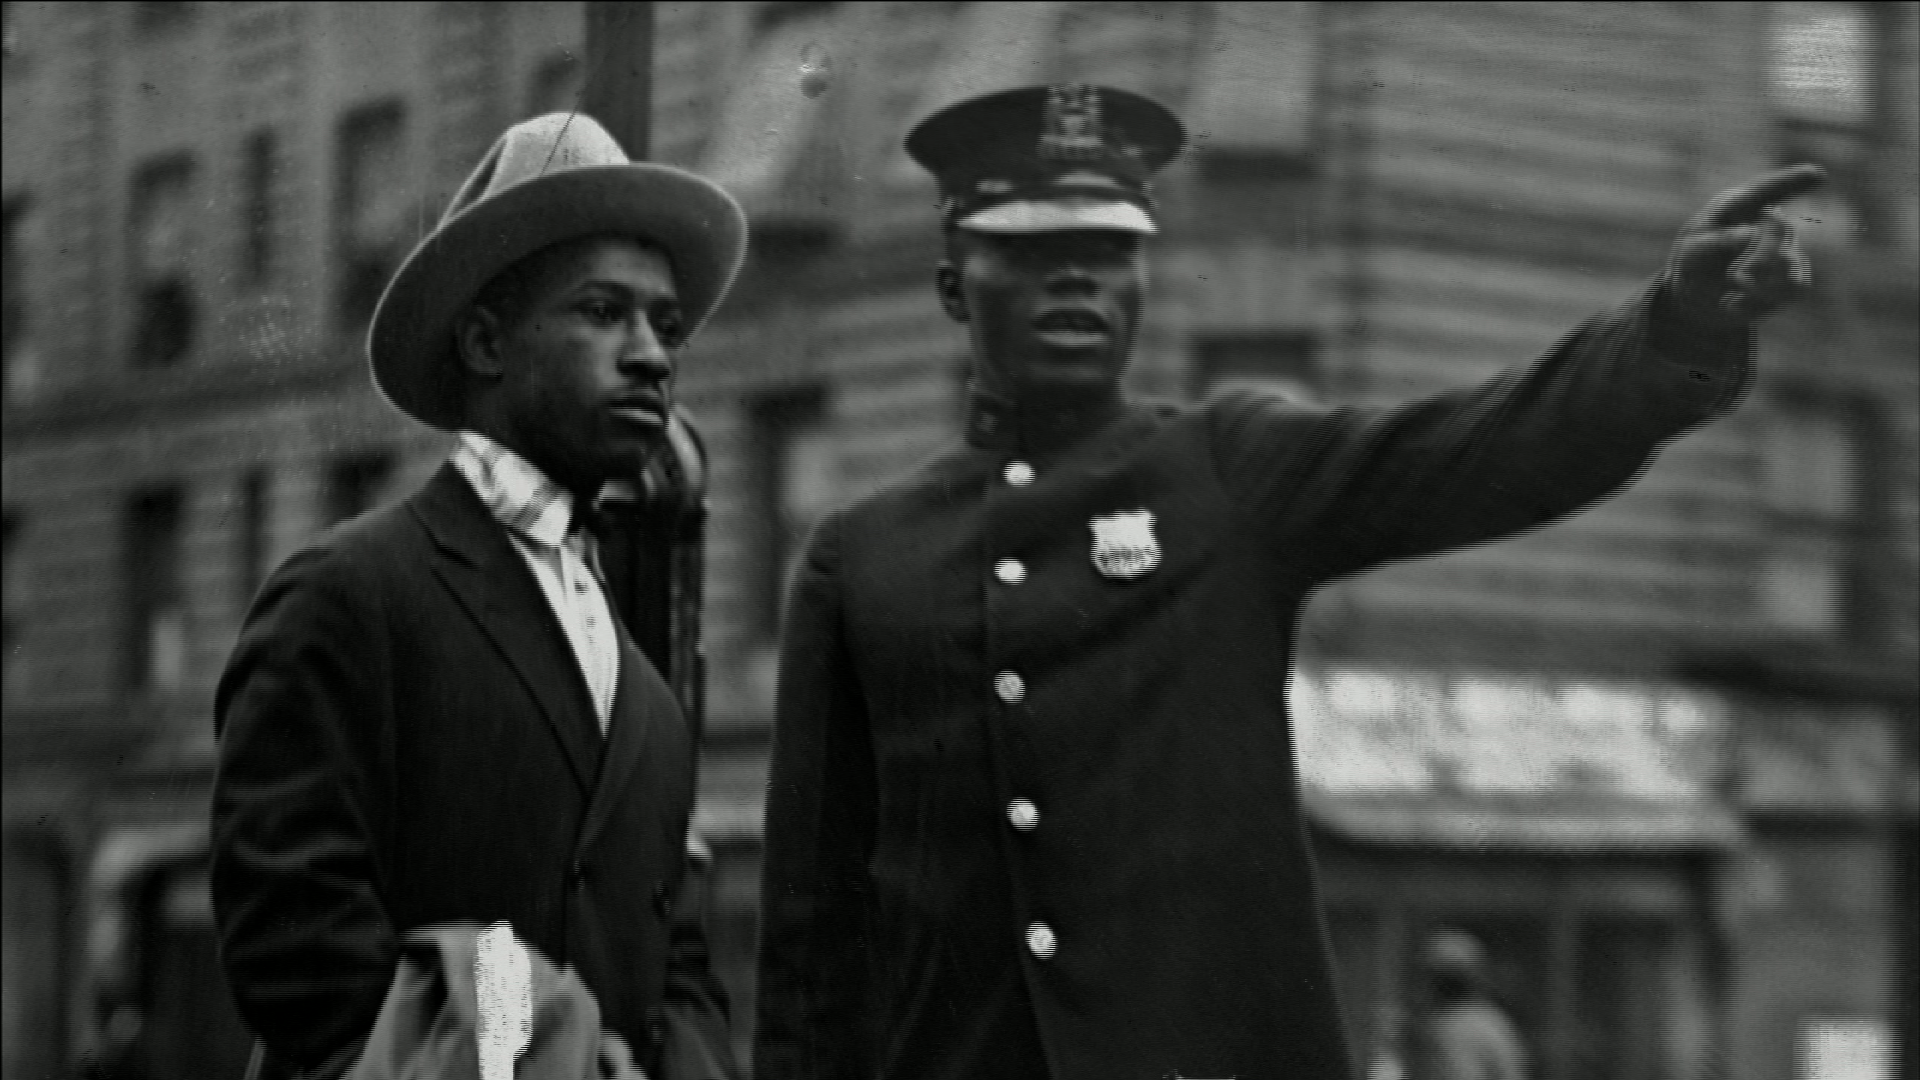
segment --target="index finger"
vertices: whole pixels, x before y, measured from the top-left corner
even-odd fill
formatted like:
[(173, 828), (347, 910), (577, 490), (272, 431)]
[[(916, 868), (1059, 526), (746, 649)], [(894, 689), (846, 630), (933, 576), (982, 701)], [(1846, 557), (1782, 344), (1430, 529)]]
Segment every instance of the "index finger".
[(1704, 223), (1709, 229), (1748, 223), (1757, 218), (1767, 207), (1803, 195), (1817, 188), (1826, 179), (1826, 171), (1818, 165), (1802, 164), (1784, 168), (1717, 195), (1709, 202), (1704, 215)]

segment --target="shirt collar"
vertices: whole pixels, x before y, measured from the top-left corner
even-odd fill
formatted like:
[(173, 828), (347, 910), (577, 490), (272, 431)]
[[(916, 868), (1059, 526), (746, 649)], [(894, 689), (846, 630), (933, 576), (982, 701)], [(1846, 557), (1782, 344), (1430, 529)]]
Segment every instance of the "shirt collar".
[(1122, 414), (1124, 407), (1118, 396), (1107, 396), (1076, 402), (1024, 403), (977, 388), (970, 393), (966, 433), (967, 442), (977, 447), (1022, 453), (1043, 452), (1072, 444), (1094, 433)]
[(565, 539), (573, 515), (573, 493), (552, 482), (541, 470), (516, 453), (484, 435), (469, 429), (458, 432), (460, 443), (452, 457), (452, 464), (466, 478), (495, 519), (510, 531), (548, 547), (559, 547)]

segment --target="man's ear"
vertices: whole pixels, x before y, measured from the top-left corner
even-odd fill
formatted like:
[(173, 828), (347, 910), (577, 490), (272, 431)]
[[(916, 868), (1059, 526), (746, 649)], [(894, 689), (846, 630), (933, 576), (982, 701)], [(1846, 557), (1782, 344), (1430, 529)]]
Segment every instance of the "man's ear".
[(954, 321), (964, 323), (969, 321), (970, 315), (965, 296), (960, 283), (960, 275), (950, 261), (942, 261), (935, 270), (935, 284), (942, 308)]
[(455, 328), (456, 348), (462, 369), (469, 374), (490, 380), (498, 379), (504, 372), (501, 344), (501, 328), (499, 319), (492, 311), (476, 305), (468, 308), (459, 318)]

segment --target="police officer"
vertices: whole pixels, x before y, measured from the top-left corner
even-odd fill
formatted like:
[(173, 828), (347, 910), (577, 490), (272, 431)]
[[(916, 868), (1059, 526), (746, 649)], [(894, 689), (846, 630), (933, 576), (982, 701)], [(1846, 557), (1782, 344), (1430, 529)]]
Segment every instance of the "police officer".
[(948, 245), (935, 277), (940, 303), (971, 339), (974, 386), (963, 445), (819, 525), (791, 588), (767, 814), (757, 1072), (763, 1078), (1328, 1078), (1349, 1070), (1297, 785), (1286, 698), (1294, 626), (1305, 598), (1323, 582), (1388, 562), (1511, 535), (1586, 507), (1629, 482), (1664, 442), (1728, 408), (1750, 379), (1753, 321), (1806, 288), (1807, 268), (1772, 205), (1818, 184), (1818, 169), (1788, 170), (1719, 197), (1682, 231), (1665, 273), (1618, 310), (1591, 318), (1533, 365), (1480, 386), (1387, 410), (1306, 408), (1251, 390), (1184, 407), (1130, 400), (1119, 387), (1140, 329), (1147, 274), (1142, 238), (1157, 231), (1148, 181), (1185, 143), (1181, 123), (1157, 103), (1112, 88), (1024, 88), (966, 101), (927, 118), (907, 136), (907, 151), (939, 179)]

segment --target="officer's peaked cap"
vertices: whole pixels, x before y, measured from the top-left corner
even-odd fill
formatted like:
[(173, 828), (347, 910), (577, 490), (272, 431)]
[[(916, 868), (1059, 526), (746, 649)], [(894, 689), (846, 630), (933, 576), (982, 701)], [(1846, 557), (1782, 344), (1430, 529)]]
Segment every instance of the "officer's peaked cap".
[(924, 119), (906, 136), (907, 153), (936, 177), (947, 222), (979, 232), (1026, 233), (1079, 229), (1110, 229), (1139, 233), (1156, 232), (1149, 178), (1182, 150), (1187, 136), (1179, 120), (1167, 108), (1144, 96), (1110, 87), (1086, 85), (1052, 85), (1014, 89), (961, 101)]

